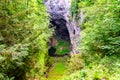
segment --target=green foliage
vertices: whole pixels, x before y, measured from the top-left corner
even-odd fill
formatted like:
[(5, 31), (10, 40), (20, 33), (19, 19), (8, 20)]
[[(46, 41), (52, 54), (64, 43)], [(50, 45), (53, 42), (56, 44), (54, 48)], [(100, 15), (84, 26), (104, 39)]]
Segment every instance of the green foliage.
[[(25, 75), (25, 71), (28, 71), (29, 67), (29, 65), (26, 65), (25, 60), (25, 59), (28, 55), (27, 49), (28, 50), (26, 46), (27, 45), (19, 45), (19, 48), (16, 44), (16, 47), (10, 47), (10, 49), (4, 49), (0, 51), (0, 64), (1, 62), (0, 69), (0, 73), (2, 76), (1, 75), (0, 79), (4, 80), (5, 79), (5, 80), (11, 78), (15, 79), (18, 78), (18, 80), (21, 76), (21, 79), (24, 79)], [(21, 52), (18, 51), (18, 52), (14, 50), (21, 50)], [(3, 75), (4, 77), (4, 78), (2, 77)]]
[(77, 18), (78, 13), (79, 15), (79, 4), (78, 6), (79, 0), (72, 0), (71, 2), (71, 6), (70, 10), (72, 18), (73, 17), (75, 17), (76, 20)]
[(36, 79), (34, 78), (41, 79), (43, 76), (46, 69), (45, 65), (47, 60), (47, 49), (48, 51), (47, 43), (49, 39), (49, 38), (52, 34), (52, 31), (48, 28), (49, 22), (48, 16), (50, 16), (46, 13), (46, 9), (45, 7), (42, 3), (42, 0), (1, 0), (0, 3), (1, 7), (0, 5), (0, 80), (13, 80), (11, 79), (18, 80), (24, 80), (28, 78), (31, 79)]
[(74, 56), (73, 54), (68, 62), (68, 67), (67, 65), (68, 69), (68, 74), (72, 73), (78, 70), (81, 70), (84, 66), (85, 65), (84, 62), (83, 56), (80, 54), (75, 54)]
[(119, 9), (120, 5), (119, 2), (115, 0), (111, 1), (110, 0), (104, 1), (106, 0), (101, 1), (97, 0), (95, 4), (89, 7), (84, 8), (83, 10), (85, 13), (85, 18), (86, 22), (84, 24), (84, 30), (82, 32), (82, 37), (81, 44), (82, 48), (81, 46), (83, 52), (86, 53), (91, 53), (98, 52), (104, 54), (102, 55), (106, 55), (119, 54), (120, 50), (120, 35), (119, 37), (120, 33), (120, 23), (119, 25), (120, 19), (119, 20), (120, 13), (119, 15), (120, 7)]
[(88, 7), (92, 5), (97, 1), (95, 0), (79, 0), (78, 4), (79, 8), (80, 8)]
[[(119, 75), (120, 71), (119, 69), (120, 67), (120, 63), (119, 65), (120, 61), (120, 59), (119, 61), (120, 56), (118, 57), (119, 56), (112, 56), (108, 57), (108, 56), (105, 57), (100, 59), (98, 56), (98, 59), (93, 56), (90, 56), (95, 59), (89, 62), (91, 63), (82, 69), (83, 70), (77, 71), (75, 72), (70, 75), (65, 77), (63, 80), (74, 80), (72, 79), (79, 80), (103, 80), (101, 79), (110, 80), (119, 80), (120, 78), (120, 73)], [(88, 59), (87, 57), (86, 59)]]

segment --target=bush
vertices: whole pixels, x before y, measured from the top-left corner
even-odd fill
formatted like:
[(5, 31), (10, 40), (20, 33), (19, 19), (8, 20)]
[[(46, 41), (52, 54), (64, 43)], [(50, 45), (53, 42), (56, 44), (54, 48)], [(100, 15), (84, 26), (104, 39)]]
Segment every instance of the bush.
[(68, 67), (67, 65), (68, 69), (68, 74), (72, 73), (78, 70), (81, 70), (84, 66), (84, 60), (81, 54), (73, 54), (68, 62)]

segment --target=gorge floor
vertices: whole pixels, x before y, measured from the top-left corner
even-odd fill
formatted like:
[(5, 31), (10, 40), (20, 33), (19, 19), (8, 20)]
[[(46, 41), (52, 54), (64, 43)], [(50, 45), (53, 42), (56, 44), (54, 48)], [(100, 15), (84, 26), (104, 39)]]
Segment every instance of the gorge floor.
[(61, 80), (64, 75), (65, 75), (67, 70), (67, 65), (66, 67), (67, 64), (68, 56), (63, 56), (65, 57), (51, 57), (51, 58), (54, 62), (53, 66), (50, 68), (48, 75), (48, 80)]

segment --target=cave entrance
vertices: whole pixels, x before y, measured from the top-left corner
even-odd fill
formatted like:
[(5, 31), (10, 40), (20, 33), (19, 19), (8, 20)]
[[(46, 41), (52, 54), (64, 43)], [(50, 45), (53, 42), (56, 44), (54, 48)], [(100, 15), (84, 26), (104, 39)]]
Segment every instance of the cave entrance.
[(68, 30), (66, 24), (66, 20), (62, 19), (51, 19), (50, 23), (51, 22), (50, 28), (51, 27), (55, 27), (55, 31), (54, 34), (50, 39), (49, 47), (50, 45), (50, 47), (48, 51), (49, 56), (58, 56), (62, 57), (63, 56), (68, 55), (71, 50), (70, 51), (70, 47), (71, 43), (70, 45), (70, 39)]
[(60, 39), (65, 40), (70, 42), (70, 39), (68, 30), (66, 24), (66, 20), (62, 19), (51, 19), (50, 23), (51, 21), (51, 27), (55, 27), (55, 35), (60, 38)]

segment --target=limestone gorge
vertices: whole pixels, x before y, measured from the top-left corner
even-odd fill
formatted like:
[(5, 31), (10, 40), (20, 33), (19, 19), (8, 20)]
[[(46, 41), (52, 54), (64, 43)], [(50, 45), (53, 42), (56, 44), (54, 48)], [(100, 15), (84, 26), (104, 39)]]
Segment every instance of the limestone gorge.
[(0, 80), (120, 80), (120, 0), (0, 0)]

